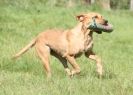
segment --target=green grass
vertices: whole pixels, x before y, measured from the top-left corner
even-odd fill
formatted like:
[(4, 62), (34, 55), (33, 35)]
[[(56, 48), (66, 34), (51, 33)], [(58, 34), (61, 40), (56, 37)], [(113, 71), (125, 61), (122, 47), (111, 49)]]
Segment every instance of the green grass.
[(61, 7), (53, 7), (43, 6), (40, 2), (39, 4), (40, 6), (35, 5), (27, 6), (23, 4), (19, 6), (19, 4), (15, 3), (17, 5), (11, 5), (7, 4), (0, 6), (0, 95), (133, 95), (133, 62), (132, 64), (133, 58), (133, 36), (132, 38), (133, 32), (133, 13), (126, 11), (97, 11), (104, 15), (115, 27), (115, 31), (109, 34), (104, 33), (101, 35), (94, 33), (94, 50), (97, 54), (101, 56), (103, 61), (104, 71), (105, 71), (103, 79), (99, 79), (95, 71), (97, 65), (92, 61), (87, 59), (83, 56), (77, 59), (77, 61), (81, 68), (81, 74), (71, 79), (66, 76), (63, 67), (58, 60), (51, 56), (52, 80), (47, 81), (43, 68), (40, 61), (37, 57), (34, 49), (32, 49), (16, 61), (11, 60), (11, 56), (20, 49), (28, 43), (33, 38), (39, 33), (47, 29), (52, 28), (61, 28), (66, 29), (71, 28), (75, 26), (77, 22), (74, 15), (95, 10), (87, 7), (75, 7), (70, 9)]

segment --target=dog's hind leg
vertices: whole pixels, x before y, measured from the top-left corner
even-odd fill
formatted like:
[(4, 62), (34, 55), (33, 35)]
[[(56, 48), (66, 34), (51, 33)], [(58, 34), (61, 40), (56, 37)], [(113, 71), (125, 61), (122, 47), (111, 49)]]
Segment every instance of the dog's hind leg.
[(48, 78), (51, 77), (51, 72), (49, 59), (50, 53), (50, 48), (49, 47), (42, 44), (36, 44), (36, 47), (35, 45), (37, 53), (40, 58), (42, 61), (44, 67), (46, 71), (46, 74)]
[(97, 71), (100, 76), (101, 77), (103, 73), (103, 69), (102, 65), (101, 58), (98, 56), (92, 51), (87, 51), (85, 54), (86, 57), (91, 59), (95, 61), (96, 61), (97, 67)]

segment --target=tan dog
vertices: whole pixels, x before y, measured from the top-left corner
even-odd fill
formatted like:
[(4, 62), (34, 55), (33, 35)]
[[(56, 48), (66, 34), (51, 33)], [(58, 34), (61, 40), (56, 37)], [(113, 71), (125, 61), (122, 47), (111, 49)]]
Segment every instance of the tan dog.
[[(77, 26), (72, 29), (63, 31), (59, 30), (48, 30), (39, 34), (35, 39), (34, 39), (25, 47), (18, 53), (13, 57), (16, 58), (23, 54), (24, 53), (30, 48), (34, 46), (35, 46), (36, 50), (38, 55), (42, 61), (44, 67), (46, 71), (47, 76), (49, 77), (51, 76), (51, 72), (49, 58), (50, 54), (54, 56), (60, 60), (63, 65), (65, 69), (65, 70), (69, 76), (80, 73), (80, 68), (78, 64), (76, 63), (75, 58), (84, 53), (86, 57), (96, 61), (97, 67), (97, 73), (98, 71), (99, 75), (102, 75), (103, 71), (102, 69), (101, 58), (96, 55), (92, 50), (93, 44), (93, 31), (88, 29), (88, 25), (92, 22), (92, 18), (95, 18), (96, 22), (97, 23), (104, 24), (108, 22), (99, 14), (97, 13), (87, 13), (89, 14), (84, 14), (77, 16), (77, 18), (79, 22)], [(74, 70), (71, 70), (68, 68), (67, 61), (72, 65), (73, 69)]]

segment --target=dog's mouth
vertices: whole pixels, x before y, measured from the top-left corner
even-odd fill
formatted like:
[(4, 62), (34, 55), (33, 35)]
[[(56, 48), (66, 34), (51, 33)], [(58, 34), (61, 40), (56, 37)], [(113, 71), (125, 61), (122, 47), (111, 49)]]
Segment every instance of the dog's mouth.
[(93, 22), (89, 24), (88, 29), (92, 30), (90, 31), (95, 31), (96, 33), (101, 34), (102, 32), (106, 32), (109, 33), (113, 31), (113, 26), (112, 25), (108, 23), (102, 24), (96, 23), (94, 20)]
[(113, 31), (113, 26), (111, 24), (107, 23), (105, 24), (95, 24), (97, 25), (94, 31), (96, 31), (98, 34), (102, 34), (100, 33), (105, 32), (109, 33)]

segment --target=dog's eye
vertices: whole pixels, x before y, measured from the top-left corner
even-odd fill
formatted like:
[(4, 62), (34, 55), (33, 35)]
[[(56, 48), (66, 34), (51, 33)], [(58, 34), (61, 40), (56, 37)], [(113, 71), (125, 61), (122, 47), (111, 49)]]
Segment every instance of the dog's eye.
[(98, 16), (94, 16), (94, 18), (98, 18)]

